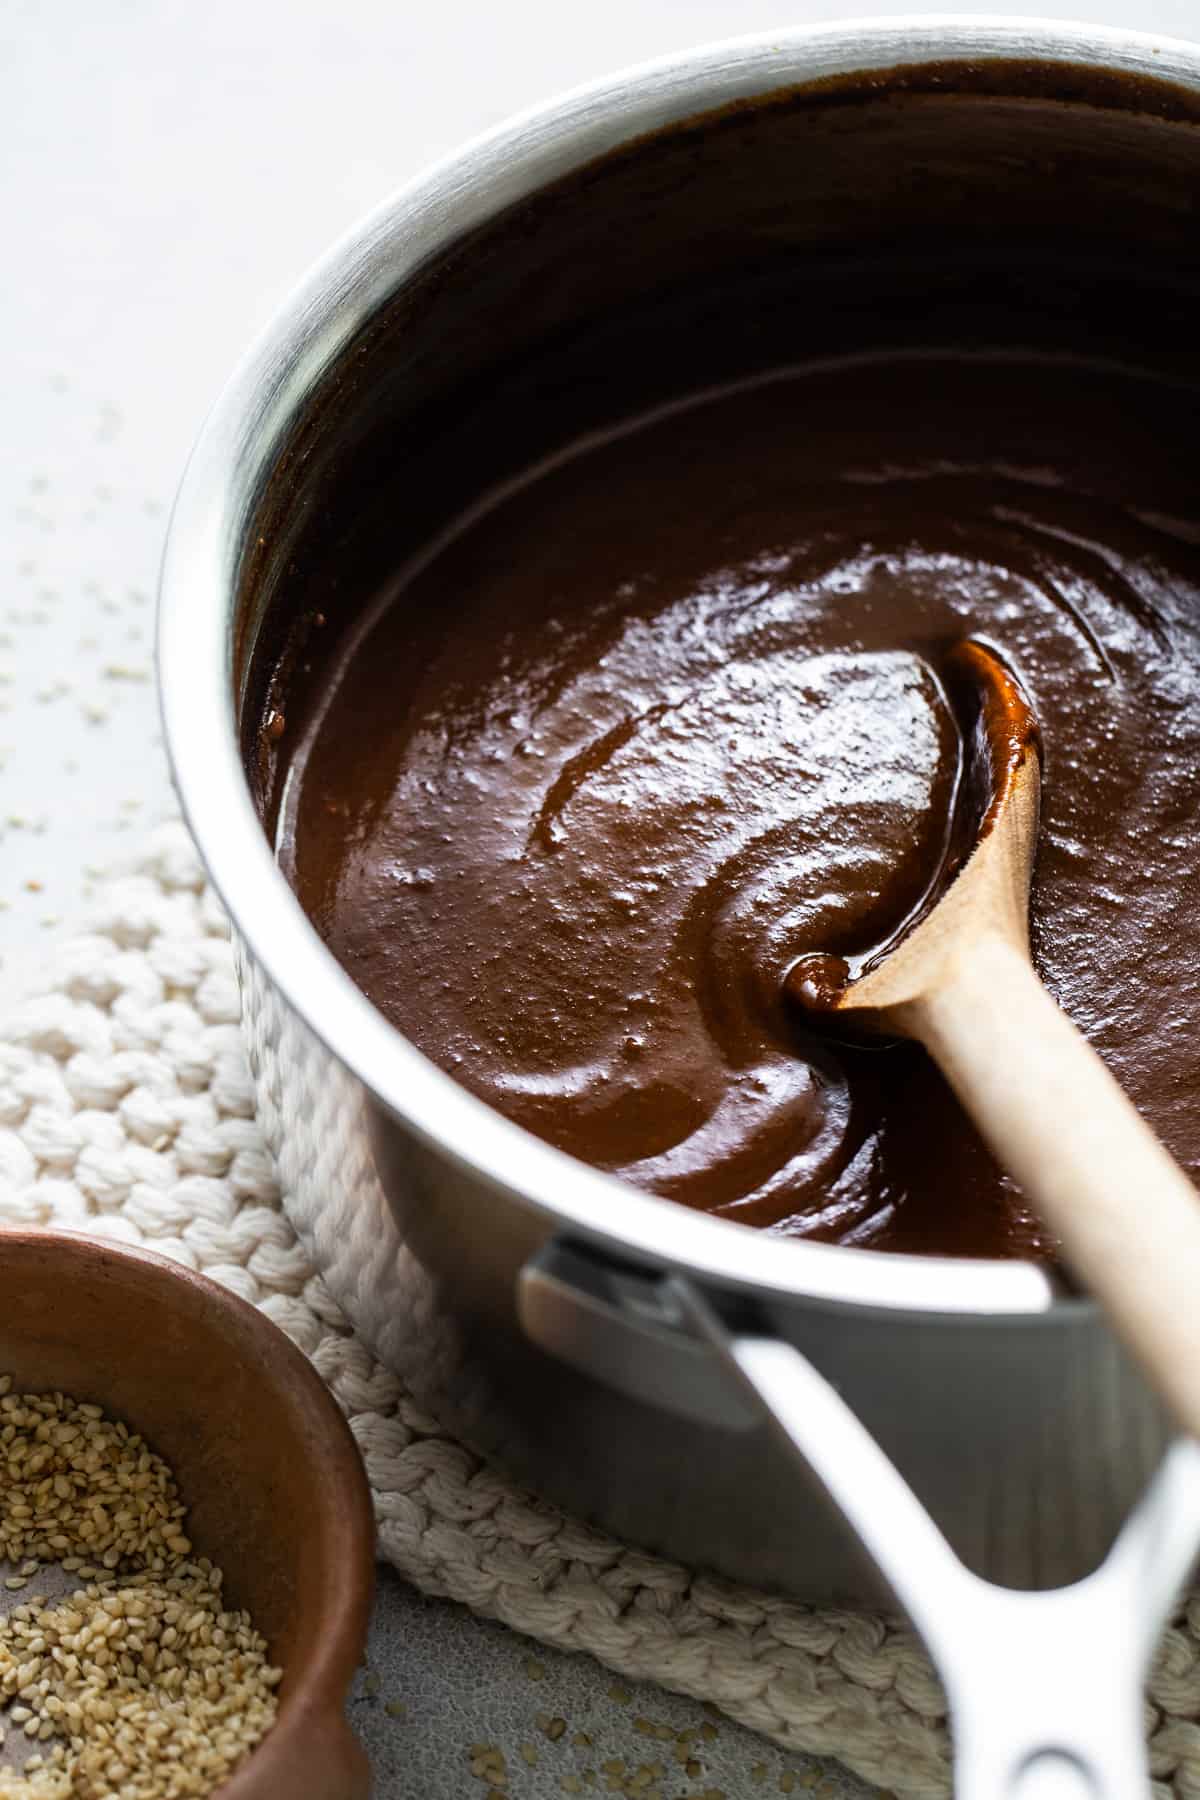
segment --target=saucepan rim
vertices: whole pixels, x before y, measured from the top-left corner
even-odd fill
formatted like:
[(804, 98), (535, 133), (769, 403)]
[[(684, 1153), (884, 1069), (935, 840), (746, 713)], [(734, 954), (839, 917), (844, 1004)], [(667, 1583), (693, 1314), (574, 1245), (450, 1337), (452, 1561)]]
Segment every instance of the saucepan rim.
[(165, 737), (181, 805), (217, 889), (252, 957), (314, 1033), (392, 1115), (442, 1154), (539, 1213), (555, 1228), (636, 1260), (772, 1299), (959, 1318), (973, 1314), (1018, 1321), (1056, 1306), (1087, 1307), (1091, 1302), (1057, 1299), (1048, 1276), (1028, 1263), (913, 1257), (774, 1238), (649, 1195), (554, 1150), (467, 1092), (390, 1026), (326, 949), (280, 872), (253, 805), (240, 758), (233, 680), (234, 612), (241, 558), (256, 500), (278, 449), (330, 363), (383, 302), (435, 254), (507, 206), (625, 142), (735, 102), (824, 78), (937, 62), (1007, 59), (1097, 67), (1173, 81), (1200, 92), (1200, 49), (1185, 42), (1126, 30), (1042, 19), (926, 14), (795, 27), (687, 49), (577, 88), (479, 136), (402, 187), (337, 244), (298, 287), (235, 371), (200, 433), (175, 503), (164, 553), (158, 613), (159, 690)]

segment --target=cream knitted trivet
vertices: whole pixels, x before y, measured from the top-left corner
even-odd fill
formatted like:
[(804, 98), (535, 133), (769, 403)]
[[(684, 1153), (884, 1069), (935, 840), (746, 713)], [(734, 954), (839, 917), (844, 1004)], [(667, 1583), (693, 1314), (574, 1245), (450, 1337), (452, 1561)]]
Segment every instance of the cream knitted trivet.
[[(353, 1336), (282, 1213), (272, 1162), (255, 1120), (226, 923), (182, 826), (162, 827), (132, 871), (102, 886), (79, 935), (62, 942), (32, 988), (0, 1017), (0, 1224), (69, 1227), (148, 1247), (205, 1272), (263, 1309), (308, 1354), (343, 1406), (364, 1456), (376, 1502), (381, 1554), (422, 1591), (455, 1599), (559, 1648), (588, 1651), (616, 1671), (715, 1702), (735, 1718), (794, 1749), (836, 1757), (858, 1774), (905, 1797), (945, 1796), (950, 1784), (943, 1700), (926, 1658), (910, 1632), (885, 1617), (800, 1607), (631, 1550), (536, 1500), (443, 1433)], [(1169, 1630), (1150, 1686), (1146, 1721), (1160, 1794), (1200, 1798), (1200, 1599), (1197, 1594)]]

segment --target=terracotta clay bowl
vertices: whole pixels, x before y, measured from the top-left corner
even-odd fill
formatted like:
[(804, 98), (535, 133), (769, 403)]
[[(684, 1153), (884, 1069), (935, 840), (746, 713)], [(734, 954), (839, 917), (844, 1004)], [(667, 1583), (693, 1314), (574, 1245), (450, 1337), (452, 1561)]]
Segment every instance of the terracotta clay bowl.
[(67, 1233), (0, 1230), (0, 1368), (24, 1391), (60, 1389), (100, 1405), (138, 1431), (172, 1465), (190, 1513), (188, 1531), (197, 1549), (224, 1569), (230, 1603), (248, 1608), (283, 1673), (277, 1724), (219, 1792), (223, 1800), (361, 1800), (371, 1789), (366, 1757), (343, 1720), (345, 1693), (364, 1646), (373, 1586), (374, 1533), (368, 1486), (356, 1445), (336, 1405), (305, 1357), (261, 1314), (212, 1282), (162, 1258)]

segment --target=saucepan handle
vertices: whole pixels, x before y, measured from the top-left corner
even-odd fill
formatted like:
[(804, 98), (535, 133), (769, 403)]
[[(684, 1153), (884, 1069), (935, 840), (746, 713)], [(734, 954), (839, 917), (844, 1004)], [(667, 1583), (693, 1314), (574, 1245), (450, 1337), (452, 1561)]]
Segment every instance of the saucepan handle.
[(1200, 1445), (1178, 1440), (1100, 1568), (1068, 1588), (1022, 1593), (985, 1582), (962, 1564), (920, 1501), (850, 1406), (804, 1356), (741, 1302), (734, 1310), (684, 1277), (613, 1265), (583, 1245), (550, 1244), (522, 1271), (517, 1300), (524, 1328), (544, 1349), (601, 1380), (650, 1403), (735, 1430), (765, 1418), (788, 1449), (822, 1484), (920, 1632), (945, 1686), (954, 1742), (956, 1800), (1135, 1800), (1150, 1793), (1142, 1726), (1142, 1691), (1151, 1657), (1200, 1546)]
[(1200, 1544), (1200, 1445), (1177, 1441), (1100, 1569), (1071, 1588), (1024, 1593), (993, 1586), (965, 1568), (906, 1482), (846, 1402), (798, 1350), (773, 1335), (728, 1326), (714, 1303), (686, 1279), (665, 1279), (669, 1306), (757, 1400), (786, 1446), (815, 1473), (883, 1574), (924, 1640), (946, 1689), (955, 1748), (956, 1800), (1133, 1800), (1150, 1792), (1142, 1725), (1142, 1690), (1149, 1662)]
[(748, 1429), (761, 1423), (762, 1403), (739, 1382), (713, 1377), (712, 1354), (706, 1342), (680, 1327), (680, 1316), (669, 1307), (660, 1273), (620, 1265), (586, 1247), (551, 1238), (523, 1267), (517, 1283), (517, 1310), (524, 1332), (538, 1347), (597, 1381), (645, 1403), (694, 1421), (728, 1430)]

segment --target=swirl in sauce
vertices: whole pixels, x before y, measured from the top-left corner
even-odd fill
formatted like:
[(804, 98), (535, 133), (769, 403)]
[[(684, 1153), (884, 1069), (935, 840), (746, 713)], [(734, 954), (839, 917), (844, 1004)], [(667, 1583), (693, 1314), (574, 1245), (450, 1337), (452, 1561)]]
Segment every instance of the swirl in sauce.
[(1031, 923), (1041, 973), (1187, 1168), (1200, 1173), (1200, 965), (1193, 922), (1200, 767), (1200, 549), (1191, 444), (1195, 397), (1112, 367), (984, 355), (880, 358), (795, 372), (703, 397), (576, 448), (483, 507), (418, 568), (406, 570), (328, 678), (322, 705), (295, 757), (280, 854), (310, 916), (354, 978), (408, 1037), (476, 1093), (550, 1142), (658, 1194), (770, 1230), (911, 1251), (1046, 1255), (1051, 1246), (919, 1050), (828, 1043), (784, 997), (786, 972), (808, 951), (837, 954), (888, 938), (928, 890), (944, 860), (962, 760), (958, 729), (936, 673), (949, 646), (971, 634), (1002, 645), (1030, 686), (1046, 743), (1043, 831)]

